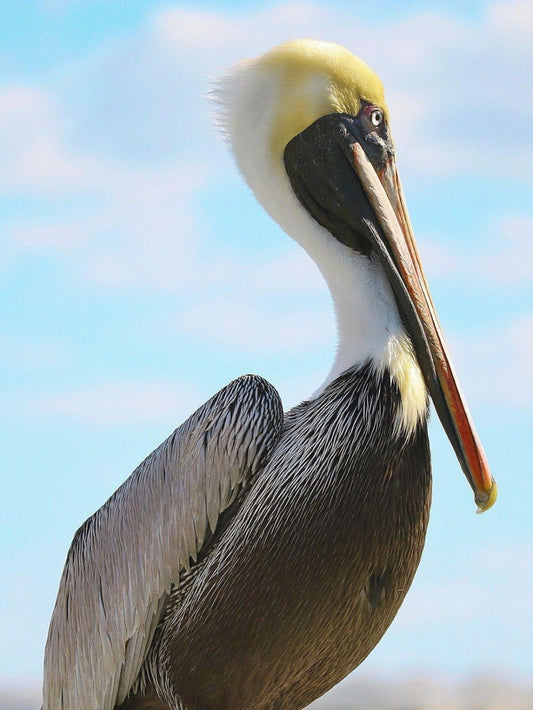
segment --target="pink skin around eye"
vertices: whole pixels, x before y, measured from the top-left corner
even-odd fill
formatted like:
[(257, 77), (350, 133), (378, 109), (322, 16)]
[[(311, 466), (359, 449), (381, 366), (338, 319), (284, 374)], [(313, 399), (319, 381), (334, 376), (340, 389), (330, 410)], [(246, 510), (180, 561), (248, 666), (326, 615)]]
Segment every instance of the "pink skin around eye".
[[(365, 120), (369, 123), (373, 130), (380, 130), (384, 122), (384, 114), (383, 110), (379, 107), (375, 105), (364, 105), (361, 112), (365, 118)], [(377, 124), (373, 117), (374, 112), (379, 113), (379, 118)]]
[(366, 105), (363, 109), (363, 112), (369, 119), (374, 110), (380, 110), (378, 106), (372, 105)]

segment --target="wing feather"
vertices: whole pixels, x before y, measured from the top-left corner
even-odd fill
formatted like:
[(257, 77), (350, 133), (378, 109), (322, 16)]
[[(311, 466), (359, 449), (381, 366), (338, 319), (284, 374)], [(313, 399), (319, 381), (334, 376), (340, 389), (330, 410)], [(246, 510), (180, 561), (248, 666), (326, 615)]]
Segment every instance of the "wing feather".
[(275, 389), (260, 377), (248, 375), (231, 382), (198, 410), (147, 458), (111, 497), (76, 533), (67, 558), (49, 631), (45, 654), (43, 697), (43, 710), (111, 710), (124, 700), (136, 679), (151, 642), (171, 586), (178, 583), (180, 570), (189, 569), (191, 560), (196, 560), (209, 528), (214, 532), (220, 515), (266, 460), (280, 437), (283, 419), (281, 401)]

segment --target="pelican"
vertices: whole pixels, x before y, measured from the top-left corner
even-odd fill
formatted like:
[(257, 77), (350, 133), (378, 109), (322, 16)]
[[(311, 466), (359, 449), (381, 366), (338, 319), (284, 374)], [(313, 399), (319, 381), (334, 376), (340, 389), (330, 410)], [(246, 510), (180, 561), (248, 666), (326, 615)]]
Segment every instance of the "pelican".
[(263, 207), (317, 264), (332, 294), (338, 327), (338, 350), (329, 377), (311, 397), (284, 414), (276, 388), (257, 375), (244, 375), (218, 392), (154, 451), (74, 536), (60, 584), (45, 650), (43, 710), (275, 710), (304, 708), (351, 672), (372, 650), (393, 620), (413, 579), (424, 545), (431, 495), (430, 455), (427, 430), (428, 402), (432, 400), (481, 511), (492, 506), (497, 492), (447, 351), (418, 254), (400, 184), (382, 83), (365, 63), (337, 44), (297, 39), (234, 67), (220, 82), (217, 91), (222, 126), (242, 175)]

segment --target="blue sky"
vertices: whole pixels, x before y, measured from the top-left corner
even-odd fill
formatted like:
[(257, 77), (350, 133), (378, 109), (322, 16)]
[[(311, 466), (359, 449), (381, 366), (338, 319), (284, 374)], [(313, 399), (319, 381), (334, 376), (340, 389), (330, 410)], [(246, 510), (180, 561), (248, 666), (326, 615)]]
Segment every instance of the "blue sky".
[(457, 674), (496, 668), (502, 673), (527, 675), (531, 669), (533, 568), (530, 453), (533, 329), (531, 309), (532, 157), (531, 135), (533, 19), (527, 2), (231, 2), (182, 4), (128, 0), (38, 0), (23, 3), (1, 2), (0, 81), (0, 299), (1, 456), (3, 489), (0, 683), (39, 684), (45, 635), (65, 555), (74, 531), (161, 440), (205, 399), (235, 376), (255, 371), (274, 382), (288, 407), (313, 391), (326, 376), (335, 350), (334, 320), (328, 294), (313, 265), (261, 211), (241, 181), (209, 117), (209, 79), (234, 62), (294, 36), (309, 36), (342, 42), (376, 69), (385, 83), (402, 176), (413, 223), (434, 296), (464, 388), (501, 492), (496, 507), (483, 516), (475, 516), (471, 493), (438, 423), (433, 422), (434, 504), (425, 555), (409, 597), (384, 641), (364, 664), (368, 672), (399, 674), (423, 669)]

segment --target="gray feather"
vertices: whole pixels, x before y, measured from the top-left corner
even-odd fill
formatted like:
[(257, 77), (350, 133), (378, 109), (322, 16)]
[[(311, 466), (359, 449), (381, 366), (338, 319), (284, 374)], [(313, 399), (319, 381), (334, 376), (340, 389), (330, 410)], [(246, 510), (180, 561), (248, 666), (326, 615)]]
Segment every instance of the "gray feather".
[(235, 499), (239, 490), (247, 484), (270, 455), (280, 437), (283, 420), (282, 406), (276, 390), (262, 378), (248, 375), (234, 381), (208, 401), (147, 458), (115, 493), (77, 532), (67, 558), (49, 631), (45, 654), (43, 697), (43, 710), (111, 710), (123, 701), (136, 679), (149, 648), (170, 587), (179, 583), (180, 571), (189, 568), (191, 558), (195, 561), (205, 539), (208, 525), (214, 533), (220, 515)]

